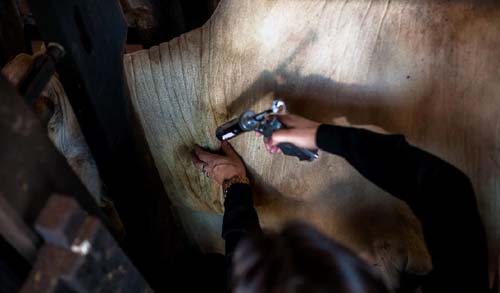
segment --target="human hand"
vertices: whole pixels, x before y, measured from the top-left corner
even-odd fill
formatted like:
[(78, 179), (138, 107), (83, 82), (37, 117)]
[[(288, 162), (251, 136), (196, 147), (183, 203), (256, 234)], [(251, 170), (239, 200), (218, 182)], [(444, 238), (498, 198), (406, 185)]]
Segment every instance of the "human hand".
[(289, 114), (285, 115), (280, 115), (276, 117), (288, 128), (274, 132), (270, 138), (264, 138), (265, 148), (271, 153), (279, 152), (278, 144), (283, 143), (290, 143), (300, 148), (313, 149), (317, 149), (316, 140), (316, 134), (320, 123), (296, 115)]
[(213, 179), (217, 183), (221, 185), (224, 181), (237, 176), (244, 178), (246, 177), (246, 171), (244, 163), (228, 142), (222, 142), (221, 147), (223, 153), (222, 155), (213, 153), (205, 150), (198, 146), (196, 146), (192, 154), (192, 161), (196, 168), (204, 172), (206, 176)]

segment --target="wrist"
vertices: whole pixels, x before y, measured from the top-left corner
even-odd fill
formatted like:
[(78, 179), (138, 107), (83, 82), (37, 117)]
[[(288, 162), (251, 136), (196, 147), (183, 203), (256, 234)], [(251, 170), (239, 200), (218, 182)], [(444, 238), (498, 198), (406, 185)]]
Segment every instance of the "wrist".
[(318, 130), (321, 124), (318, 123), (313, 129), (312, 127), (311, 133), (310, 142), (313, 147), (312, 149), (318, 149), (317, 140), (317, 138)]
[(236, 175), (232, 177), (223, 181), (222, 186), (224, 197), (225, 199), (228, 190), (232, 185), (237, 184), (250, 184), (249, 179), (245, 176), (240, 175)]

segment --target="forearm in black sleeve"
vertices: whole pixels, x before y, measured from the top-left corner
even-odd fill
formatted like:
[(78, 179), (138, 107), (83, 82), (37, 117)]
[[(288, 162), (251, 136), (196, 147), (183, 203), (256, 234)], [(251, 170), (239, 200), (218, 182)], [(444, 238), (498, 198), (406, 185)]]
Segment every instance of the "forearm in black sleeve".
[(233, 253), (240, 240), (254, 233), (261, 233), (261, 230), (257, 213), (253, 205), (251, 185), (238, 183), (230, 186), (227, 192), (224, 204), (225, 210), (223, 218), (222, 236), (225, 241), (225, 250), (227, 265), (230, 266)]
[(320, 149), (343, 157), (366, 178), (378, 186), (407, 203), (410, 208), (421, 222), (425, 239), (433, 260), (433, 271), (429, 277), (430, 288), (442, 290), (438, 292), (483, 292), (487, 287), (487, 252), (485, 235), (472, 186), (466, 175), (450, 164), (426, 152), (408, 144), (403, 135), (384, 135), (361, 129), (329, 125), (320, 125), (315, 141)]

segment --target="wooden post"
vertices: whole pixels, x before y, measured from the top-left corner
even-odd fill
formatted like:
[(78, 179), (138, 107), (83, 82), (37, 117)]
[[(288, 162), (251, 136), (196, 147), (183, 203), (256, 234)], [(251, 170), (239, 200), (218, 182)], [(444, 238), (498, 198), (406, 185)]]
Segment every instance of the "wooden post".
[(26, 293), (35, 292), (61, 292), (61, 288), (71, 291), (86, 292), (105, 292), (109, 291), (120, 292), (152, 292), (149, 286), (107, 230), (97, 218), (88, 215), (85, 211), (81, 209), (76, 201), (69, 197), (58, 195), (52, 195), (36, 222), (36, 229), (44, 239), (46, 244), (41, 248), (33, 269), (21, 291)]
[(156, 45), (169, 40), (185, 32), (186, 29), (183, 10), (179, 0), (120, 0), (122, 8), (129, 26), (129, 33), (128, 37), (129, 41), (138, 41), (146, 48)]
[(120, 0), (124, 14), (128, 23), (129, 27), (137, 29), (138, 38), (142, 44), (148, 47), (154, 43), (158, 33), (160, 29), (159, 24), (158, 10), (156, 10), (150, 1), (146, 0)]
[(52, 192), (57, 192), (74, 195), (82, 206), (91, 213), (102, 216), (102, 213), (86, 189), (73, 172), (66, 160), (53, 146), (46, 134), (46, 130), (41, 124), (38, 118), (17, 94), (5, 79), (0, 77), (0, 141), (5, 142), (0, 145), (0, 160), (2, 164), (0, 171), (0, 193), (10, 208), (2, 208), (5, 214), (10, 216), (13, 212), (29, 226), (34, 222), (39, 212)]
[(30, 262), (34, 260), (39, 241), (30, 227), (52, 192), (57, 192), (74, 195), (78, 201), (86, 210), (107, 222), (92, 198), (81, 182), (72, 171), (66, 160), (53, 146), (46, 134), (46, 129), (42, 127), (39, 120), (4, 78), (0, 76), (0, 142), (0, 163), (0, 221), (0, 274), (4, 277), (0, 279), (0, 287), (7, 292), (17, 292), (6, 288), (16, 289), (29, 273)]
[(36, 256), (37, 244), (39, 243), (39, 239), (35, 234), (23, 221), (3, 196), (0, 196), (0, 233), (10, 245), (16, 249), (20, 255), (22, 255), (26, 261), (33, 262)]
[(44, 41), (60, 43), (66, 50), (67, 56), (59, 65), (58, 73), (92, 154), (98, 166), (100, 175), (107, 188), (108, 194), (115, 204), (126, 230), (127, 252), (138, 268), (153, 286), (165, 285), (165, 273), (160, 269), (165, 267), (174, 268), (170, 263), (176, 260), (182, 261), (187, 246), (183, 244), (169, 205), (160, 203), (167, 198), (162, 183), (152, 159), (140, 124), (136, 123), (130, 102), (129, 92), (124, 79), (123, 57), (127, 28), (121, 9), (116, 1), (67, 0), (62, 2), (57, 0), (29, 0), (30, 8), (37, 22), (40, 33)]

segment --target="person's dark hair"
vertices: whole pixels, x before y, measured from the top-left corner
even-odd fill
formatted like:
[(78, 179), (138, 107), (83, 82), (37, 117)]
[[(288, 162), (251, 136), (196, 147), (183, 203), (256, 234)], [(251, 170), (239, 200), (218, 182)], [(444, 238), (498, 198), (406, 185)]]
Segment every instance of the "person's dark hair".
[(310, 293), (321, 292), (355, 293), (362, 292), (388, 292), (382, 281), (374, 275), (368, 265), (346, 248), (323, 235), (318, 231), (310, 226), (302, 223), (291, 223), (284, 228), (281, 233), (266, 233), (260, 236), (244, 240), (238, 246), (233, 257), (232, 288), (234, 293), (261, 292), (306, 292)]

